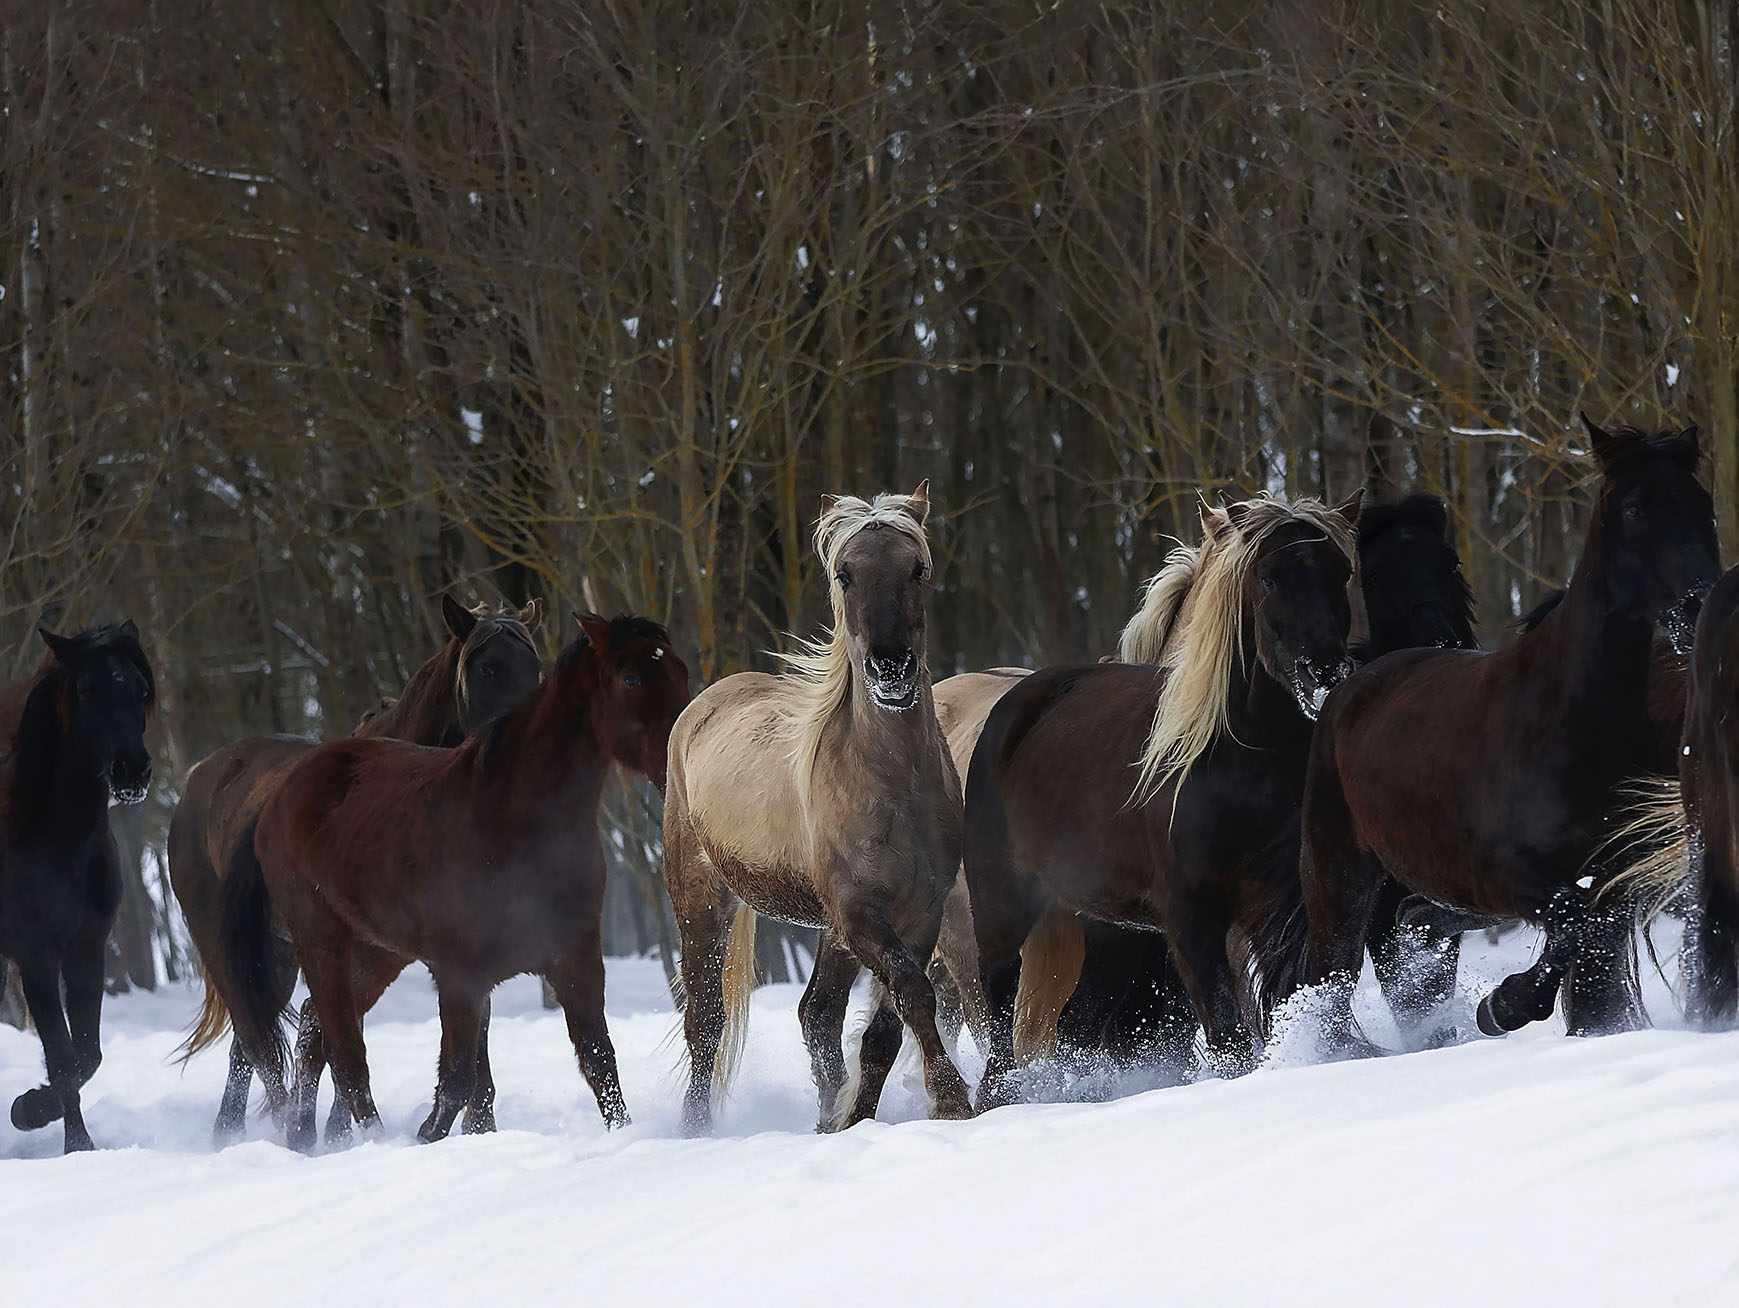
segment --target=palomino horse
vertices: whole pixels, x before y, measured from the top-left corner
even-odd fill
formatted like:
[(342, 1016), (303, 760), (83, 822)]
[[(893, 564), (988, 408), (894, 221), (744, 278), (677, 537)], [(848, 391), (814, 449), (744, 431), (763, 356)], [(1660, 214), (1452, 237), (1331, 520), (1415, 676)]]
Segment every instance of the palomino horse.
[[(1160, 930), (1216, 1060), (1228, 1071), (1247, 1068), (1255, 1049), (1238, 1007), (1229, 938), (1246, 940), (1264, 993), (1285, 983), (1268, 966), (1296, 898), (1296, 814), (1314, 713), (1350, 667), (1347, 654), (1354, 533), (1361, 493), (1334, 509), (1312, 499), (1291, 504), (1266, 496), (1202, 513), (1205, 540), (1199, 549), (1179, 549), (1147, 595), (1185, 595), (1162, 606), (1165, 623), (1183, 622), (1163, 666), (1115, 663), (1059, 667), (1032, 674), (1006, 693), (993, 710), (973, 755), (967, 786), (965, 867), (990, 1023), (990, 1050), (979, 1106), (1005, 1103), (1015, 1095), (1013, 1029), (1023, 941), (1052, 901), (1105, 922)], [(1155, 632), (1149, 647), (1164, 651), (1170, 633)]]
[(101, 1064), (100, 1025), (106, 943), (123, 893), (119, 857), (107, 816), (111, 802), (134, 803), (145, 797), (153, 769), (142, 735), (156, 695), (153, 674), (131, 621), (66, 637), (40, 632), (51, 654), (32, 676), (0, 693), (5, 749), (0, 752), (0, 954), (17, 962), (28, 1007), (43, 1047), (48, 1083), (19, 1095), (11, 1106), (11, 1121), (18, 1130), (34, 1130), (63, 1118), (65, 1152), (93, 1148), (80, 1106), (80, 1091)]
[(1739, 567), (1726, 572), (1710, 593), (1699, 617), (1691, 656), (1677, 779), (1654, 786), (1622, 833), (1624, 848), (1641, 851), (1643, 857), (1614, 880), (1656, 892), (1641, 899), (1647, 915), (1682, 893), (1689, 891), (1684, 942), (1679, 955), (1686, 1016), (1696, 1026), (1711, 1029), (1730, 1028), (1739, 1017), (1739, 721), (1731, 709), (1739, 700)]
[(1547, 942), (1536, 965), (1504, 982), (1478, 1006), (1479, 1027), (1494, 1036), (1550, 1015), (1560, 983), (1569, 977), (1572, 1031), (1611, 1029), (1634, 1021), (1627, 919), (1616, 911), (1596, 909), (1579, 885), (1591, 874), (1619, 788), (1645, 770), (1656, 745), (1647, 709), (1653, 641), (1658, 626), (1681, 645), (1719, 567), (1711, 498), (1695, 477), (1699, 454), (1694, 428), (1677, 433), (1605, 432), (1585, 419), (1601, 474), (1586, 541), (1563, 602), (1530, 632), (1499, 652), (1415, 651), (1391, 655), (1360, 670), (1335, 693), (1316, 730), (1304, 807), (1301, 881), (1308, 912), (1308, 942), (1298, 941), (1308, 982), (1330, 982), (1324, 1038), (1345, 1051), (1367, 1051), (1350, 1014), (1351, 980), (1362, 958), (1371, 906), (1384, 871), (1429, 900), (1474, 914), (1526, 918), (1545, 927)]
[[(249, 738), (214, 752), (191, 770), (169, 827), (168, 850), (171, 882), (201, 961), (206, 990), (202, 1011), (180, 1053), (184, 1062), (216, 1041), (228, 1026), (235, 985), (222, 948), (219, 902), (223, 875), (272, 792), (316, 743), (300, 736), (272, 735)], [(498, 717), (531, 695), (541, 680), (541, 665), (532, 637), (542, 622), (543, 601), (535, 598), (517, 613), (491, 611), (486, 604), (470, 610), (443, 594), (442, 614), (450, 639), (412, 675), (401, 697), (368, 714), (353, 734), (359, 737), (390, 737), (430, 746), (453, 747), (477, 727)], [(241, 1133), (254, 1069), (242, 1041), (232, 1039), (227, 1083), (213, 1133), (220, 1143)], [(478, 1101), (470, 1111), (486, 1122), (493, 1097), (493, 1081), (488, 1075), (485, 1038)], [(296, 970), (286, 951), (277, 978), (285, 1004), (295, 986)], [(350, 1118), (340, 1099), (334, 1101), (329, 1140), (348, 1132)], [(285, 1099), (283, 1084), (265, 1080), (269, 1103), (276, 1108)]]
[(926, 482), (910, 496), (842, 497), (825, 510), (816, 527), (815, 546), (828, 576), (835, 625), (826, 643), (789, 658), (793, 670), (782, 676), (746, 672), (726, 678), (697, 696), (674, 729), (665, 813), (664, 875), (681, 931), (686, 1033), (691, 1069), (683, 1122), (692, 1134), (711, 1129), (711, 1088), (728, 1084), (746, 1019), (755, 912), (827, 929), (799, 1012), (819, 1093), (821, 1130), (837, 1126), (846, 1076), (840, 1041), (850, 988), (862, 966), (874, 974), (876, 1010), (863, 1036), (859, 1091), (842, 1122), (847, 1126), (874, 1115), (884, 1080), (900, 1045), (902, 1020), (920, 1042), (933, 1117), (961, 1118), (972, 1114), (968, 1092), (937, 1031), (934, 992), (924, 972), (959, 860), (960, 786), (933, 709), (926, 641), (926, 601), (932, 574)]
[[(348, 739), (319, 746), (299, 762), (265, 805), (250, 841), (242, 842), (223, 889), (223, 931), (241, 993), (232, 1017), (257, 1067), (283, 1063), (282, 1002), (272, 975), (274, 908), (281, 917), (307, 981), (339, 1093), (365, 1133), (379, 1132), (360, 1019), (409, 956), (427, 963), (435, 980), (443, 1029), (434, 1107), (418, 1134), (427, 1141), (443, 1138), (473, 1095), (484, 1006), (495, 984), (527, 971), (547, 978), (563, 1008), (580, 1065), (609, 1126), (628, 1122), (605, 1018), (601, 918), (606, 866), (596, 826), (602, 790), (613, 761), (664, 785), (668, 732), (688, 698), (688, 672), (662, 627), (642, 618), (577, 615), (583, 634), (562, 652), (542, 687), (530, 700), (449, 751), (384, 739)], [(292, 1118), (291, 1143), (312, 1145), (313, 1105), (302, 1100)], [(372, 957), (379, 962), (372, 974), (357, 975)], [(298, 1077), (299, 1101), (309, 1087)]]

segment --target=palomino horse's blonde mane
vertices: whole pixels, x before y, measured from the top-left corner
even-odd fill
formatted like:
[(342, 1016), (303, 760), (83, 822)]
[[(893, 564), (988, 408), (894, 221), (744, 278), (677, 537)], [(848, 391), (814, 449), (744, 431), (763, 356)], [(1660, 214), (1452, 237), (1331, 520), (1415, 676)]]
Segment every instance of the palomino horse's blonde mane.
[[(1164, 659), (1167, 675), (1143, 756), (1135, 798), (1146, 799), (1163, 783), (1186, 773), (1225, 725), (1234, 664), (1243, 649), (1243, 591), (1246, 577), (1264, 542), (1279, 526), (1300, 521), (1318, 529), (1352, 564), (1355, 559), (1354, 525), (1334, 508), (1313, 497), (1291, 502), (1266, 493), (1216, 512), (1204, 505), (1203, 520), (1206, 537), (1197, 550), (1175, 550), (1160, 574), (1149, 583), (1147, 597), (1131, 628), (1152, 616), (1139, 640), (1157, 653), (1187, 598), (1190, 611)], [(1129, 649), (1130, 634), (1126, 629), (1124, 649)]]
[(792, 692), (783, 712), (792, 747), (799, 796), (809, 796), (814, 765), (826, 725), (846, 699), (854, 675), (844, 622), (844, 594), (837, 577), (839, 560), (846, 545), (872, 523), (890, 529), (912, 542), (917, 548), (926, 572), (932, 570), (932, 555), (923, 524), (928, 514), (927, 479), (913, 494), (881, 493), (870, 502), (855, 496), (836, 496), (816, 521), (813, 546), (827, 576), (833, 620), (825, 639), (817, 642), (796, 637), (796, 650), (779, 655), (789, 669), (785, 679)]

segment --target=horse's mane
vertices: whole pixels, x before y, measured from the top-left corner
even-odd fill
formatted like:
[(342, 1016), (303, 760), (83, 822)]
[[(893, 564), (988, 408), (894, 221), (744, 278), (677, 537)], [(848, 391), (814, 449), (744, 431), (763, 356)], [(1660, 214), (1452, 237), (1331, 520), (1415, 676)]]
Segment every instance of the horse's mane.
[(376, 708), (366, 712), (353, 731), (357, 736), (403, 736), (438, 691), (438, 679), (444, 676), (452, 677), (452, 694), (461, 700), (466, 692), (464, 678), (467, 658), (476, 648), (497, 634), (508, 634), (535, 650), (532, 638), (518, 618), (518, 611), (506, 606), (494, 610), (486, 601), (467, 610), (479, 620), (449, 660), (448, 650), (455, 643), (451, 635), (441, 648), (414, 671), (398, 698), (382, 698)]
[(800, 795), (809, 794), (814, 764), (826, 724), (846, 699), (853, 674), (844, 624), (843, 593), (836, 576), (841, 551), (858, 533), (873, 523), (893, 530), (915, 544), (927, 571), (932, 565), (930, 545), (921, 521), (928, 503), (914, 496), (883, 492), (870, 501), (854, 496), (838, 496), (816, 521), (813, 544), (827, 577), (833, 621), (823, 641), (796, 638), (796, 649), (778, 655), (789, 669), (783, 679), (792, 692), (788, 703), (782, 706), (783, 722), (790, 739)]
[(1165, 661), (1167, 674), (1143, 756), (1136, 796), (1145, 798), (1166, 781), (1184, 775), (1225, 726), (1234, 661), (1243, 657), (1243, 583), (1264, 542), (1279, 526), (1301, 522), (1317, 528), (1346, 558), (1350, 568), (1355, 562), (1354, 530), (1348, 521), (1323, 501), (1307, 497), (1293, 502), (1265, 493), (1238, 506), (1224, 529), (1214, 525), (1199, 548), (1193, 585), (1189, 587), (1192, 609)]
[[(1193, 547), (1180, 543), (1167, 554), (1161, 569), (1143, 585), (1141, 603), (1120, 634), (1117, 660), (1128, 663), (1159, 663), (1166, 645), (1203, 565), (1209, 542)], [(1204, 500), (1201, 511), (1218, 523), (1228, 525), (1224, 509), (1210, 506)]]

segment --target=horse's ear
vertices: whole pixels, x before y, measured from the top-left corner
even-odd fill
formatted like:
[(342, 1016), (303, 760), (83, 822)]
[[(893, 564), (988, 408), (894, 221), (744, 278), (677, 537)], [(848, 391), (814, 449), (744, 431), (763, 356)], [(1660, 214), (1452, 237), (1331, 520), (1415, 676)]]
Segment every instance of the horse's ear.
[(476, 616), (449, 594), (442, 593), (442, 611), (444, 622), (450, 634), (456, 639), (462, 642), (468, 638), (475, 627), (478, 620)]
[(1241, 530), (1245, 522), (1252, 513), (1254, 507), (1251, 501), (1232, 500), (1224, 503), (1224, 513), (1231, 527), (1236, 530)]
[(600, 652), (606, 648), (611, 625), (609, 620), (597, 614), (575, 611), (573, 615), (589, 643)]
[(1418, 508), (1418, 515), (1422, 525), (1427, 526), (1438, 535), (1447, 540), (1449, 535), (1448, 505), (1442, 497), (1429, 494), (1421, 494), (1415, 497)]
[(120, 634), (135, 643), (140, 641), (140, 633), (136, 624), (131, 618), (123, 620), (119, 627)]
[(45, 627), (38, 627), (38, 634), (58, 662), (68, 664), (77, 651), (78, 645), (76, 638), (57, 635)]
[(545, 615), (545, 600), (541, 597), (534, 597), (518, 613), (518, 619), (525, 628), (528, 634), (534, 634), (541, 628)]
[(920, 482), (901, 507), (902, 511), (914, 518), (921, 527), (926, 523), (930, 507), (928, 498), (929, 482), (927, 478)]
[(1333, 511), (1347, 522), (1349, 526), (1356, 526), (1359, 516), (1365, 492), (1364, 487), (1359, 487), (1343, 501), (1335, 506)]
[(1600, 427), (1583, 411), (1579, 415), (1589, 437), (1591, 451), (1597, 460), (1604, 466), (1613, 445), (1613, 437)]
[(1682, 446), (1686, 459), (1694, 468), (1700, 457), (1699, 427), (1694, 424), (1683, 429), (1676, 438), (1676, 443)]
[(1206, 498), (1198, 494), (1198, 507), (1201, 524), (1205, 534), (1210, 539), (1217, 540), (1232, 528), (1225, 508), (1212, 505)]

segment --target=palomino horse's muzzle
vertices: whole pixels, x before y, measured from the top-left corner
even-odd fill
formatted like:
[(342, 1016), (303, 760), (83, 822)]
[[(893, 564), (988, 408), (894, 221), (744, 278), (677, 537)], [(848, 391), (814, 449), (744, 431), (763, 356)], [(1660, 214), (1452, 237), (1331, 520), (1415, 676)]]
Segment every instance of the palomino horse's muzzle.
[(870, 656), (866, 658), (864, 667), (868, 692), (872, 700), (880, 707), (896, 711), (903, 711), (913, 706), (916, 697), (918, 664), (914, 652), (909, 649), (891, 656)]

